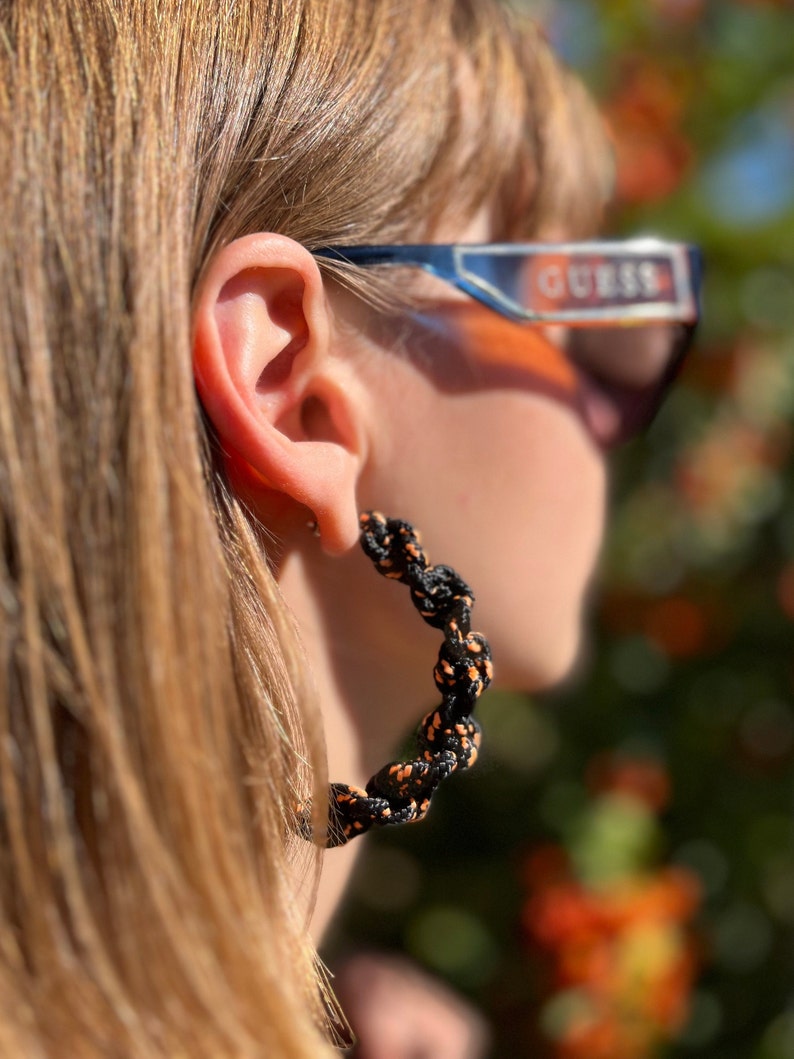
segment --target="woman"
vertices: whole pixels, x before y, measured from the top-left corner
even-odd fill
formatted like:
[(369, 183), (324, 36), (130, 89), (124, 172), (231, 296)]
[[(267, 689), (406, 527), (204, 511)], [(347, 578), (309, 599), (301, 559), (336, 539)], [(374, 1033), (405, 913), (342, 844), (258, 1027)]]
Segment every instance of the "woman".
[[(327, 777), (358, 786), (390, 756), (395, 740), (434, 703), (430, 673), (440, 634), (419, 620), (403, 588), (375, 575), (358, 548), (359, 511), (377, 508), (421, 526), (428, 555), (459, 568), (477, 591), (476, 624), (488, 632), (502, 683), (529, 689), (559, 678), (576, 654), (583, 596), (599, 546), (604, 498), (603, 446), (627, 424), (636, 378), (607, 391), (565, 356), (566, 332), (520, 326), (416, 268), (390, 272), (348, 264), (339, 246), (585, 237), (597, 228), (608, 182), (608, 153), (590, 106), (531, 29), (519, 30), (492, 0), (239, 0), (11, 0), (1, 5), (3, 218), (0, 427), (3, 528), (0, 793), (2, 836), (1, 1051), (9, 1056), (317, 1056), (331, 1054), (327, 996), (307, 929), (322, 853)], [(329, 854), (314, 930), (318, 935), (354, 856), (355, 844)]]

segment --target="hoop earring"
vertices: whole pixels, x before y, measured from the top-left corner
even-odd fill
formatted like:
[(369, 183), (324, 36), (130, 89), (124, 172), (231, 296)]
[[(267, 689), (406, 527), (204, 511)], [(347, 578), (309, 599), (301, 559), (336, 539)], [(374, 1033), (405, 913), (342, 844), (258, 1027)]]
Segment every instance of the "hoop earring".
[[(493, 673), (489, 643), (480, 633), (470, 631), (470, 620), (474, 597), (468, 585), (448, 566), (429, 564), (416, 531), (408, 522), (386, 518), (378, 512), (366, 512), (360, 515), (361, 546), (382, 576), (408, 585), (413, 605), (428, 624), (443, 631), (444, 637), (434, 671), (434, 680), (442, 696), (442, 703), (424, 717), (416, 733), (417, 755), (413, 760), (390, 762), (373, 775), (364, 788), (338, 783), (330, 784), (326, 848), (338, 847), (374, 827), (419, 821), (428, 813), (431, 797), (442, 781), (454, 772), (466, 770), (476, 762), (480, 740), (480, 725), (470, 716), (477, 700), (491, 681)], [(306, 838), (312, 839), (311, 812), (307, 805), (298, 808), (298, 828)]]

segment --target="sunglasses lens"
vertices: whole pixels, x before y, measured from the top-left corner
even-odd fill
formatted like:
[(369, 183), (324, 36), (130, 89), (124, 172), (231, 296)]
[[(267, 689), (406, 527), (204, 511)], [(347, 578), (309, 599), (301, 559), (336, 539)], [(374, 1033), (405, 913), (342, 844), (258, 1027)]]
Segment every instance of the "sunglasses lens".
[(642, 432), (651, 423), (680, 367), (691, 344), (694, 326), (677, 323), (654, 323), (625, 327), (576, 327), (568, 332), (567, 351), (571, 361), (600, 387), (618, 409), (621, 421), (620, 441)]

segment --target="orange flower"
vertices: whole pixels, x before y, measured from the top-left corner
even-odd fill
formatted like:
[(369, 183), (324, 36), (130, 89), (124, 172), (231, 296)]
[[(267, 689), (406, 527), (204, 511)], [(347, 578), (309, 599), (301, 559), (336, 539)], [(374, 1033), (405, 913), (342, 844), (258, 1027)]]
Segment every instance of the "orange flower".
[[(579, 855), (576, 862), (583, 874), (577, 878), (573, 861), (562, 846), (547, 846), (533, 852), (526, 864), (525, 880), (529, 893), (522, 920), (531, 944), (545, 966), (550, 993), (541, 1013), (541, 1024), (552, 1046), (554, 1059), (645, 1059), (661, 1044), (672, 1039), (684, 1023), (699, 961), (691, 925), (700, 903), (700, 886), (694, 875), (686, 869), (668, 866), (655, 871), (642, 870), (639, 847), (636, 860), (625, 860), (625, 846), (608, 871), (587, 875)], [(594, 806), (581, 814), (574, 848), (614, 803), (616, 794), (631, 799), (652, 828), (654, 815), (663, 809), (669, 798), (669, 779), (661, 764), (653, 759), (604, 754), (595, 758), (588, 769), (589, 787), (598, 794)]]
[(779, 604), (785, 615), (794, 622), (794, 562), (789, 562), (784, 566), (779, 575), (777, 581), (777, 596)]
[(640, 757), (634, 756), (626, 758), (613, 754), (603, 754), (593, 758), (588, 769), (588, 785), (595, 793), (618, 792), (631, 796), (645, 805), (654, 812), (660, 812), (667, 805), (670, 795), (670, 780), (662, 764), (652, 757)]
[(706, 0), (653, 0), (653, 5), (662, 17), (671, 22), (691, 24), (700, 20), (705, 12)]
[(678, 595), (661, 599), (650, 604), (644, 618), (644, 630), (646, 635), (661, 647), (669, 657), (681, 658), (697, 656), (707, 648), (710, 637), (709, 619), (704, 608), (689, 597)]
[(745, 498), (759, 481), (778, 465), (788, 443), (787, 438), (779, 438), (745, 422), (736, 420), (716, 425), (699, 443), (683, 454), (676, 473), (676, 484), (695, 514), (706, 517), (731, 514), (735, 508), (744, 504)]
[[(649, 876), (638, 876), (609, 891), (589, 891), (574, 881), (553, 885), (529, 901), (524, 919), (534, 941), (544, 949), (554, 989), (550, 1004), (556, 1007), (555, 1042), (557, 1059), (619, 1059), (643, 1059), (651, 1046), (669, 1038), (682, 1026), (697, 965), (696, 951), (686, 929), (699, 903), (699, 886), (690, 873), (671, 868)], [(572, 997), (578, 1001), (567, 1010), (559, 1001)]]
[(643, 60), (627, 62), (618, 88), (604, 109), (615, 143), (617, 170), (617, 199), (629, 204), (657, 201), (669, 196), (679, 185), (690, 168), (693, 154), (691, 145), (680, 129), (686, 94), (682, 85), (660, 67)]

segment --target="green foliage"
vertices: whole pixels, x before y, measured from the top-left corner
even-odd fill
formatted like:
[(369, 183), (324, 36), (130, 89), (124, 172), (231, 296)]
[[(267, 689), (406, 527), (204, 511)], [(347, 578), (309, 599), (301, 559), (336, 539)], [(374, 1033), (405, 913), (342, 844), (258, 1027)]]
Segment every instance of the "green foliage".
[[(583, 872), (604, 880), (635, 856), (687, 866), (700, 878), (703, 897), (698, 927), (703, 962), (686, 1026), (665, 1055), (706, 1059), (791, 1059), (794, 1055), (794, 695), (794, 467), (791, 426), (794, 410), (794, 12), (790, 3), (771, 0), (548, 0), (533, 7), (560, 48), (602, 100), (615, 132), (618, 154), (640, 170), (627, 174), (610, 224), (614, 234), (647, 232), (701, 243), (707, 262), (705, 317), (699, 347), (656, 425), (616, 460), (612, 528), (600, 582), (592, 640), (579, 676), (567, 688), (542, 701), (489, 695), (479, 711), (485, 728), (483, 759), (475, 772), (440, 792), (424, 826), (377, 836), (365, 859), (339, 939), (408, 950), (480, 1003), (494, 1022), (498, 1058), (543, 1055), (537, 1028), (544, 973), (523, 931), (526, 856), (543, 841), (562, 844)], [(585, 778), (595, 753), (652, 756), (670, 776), (671, 797), (660, 823), (590, 802)]]

